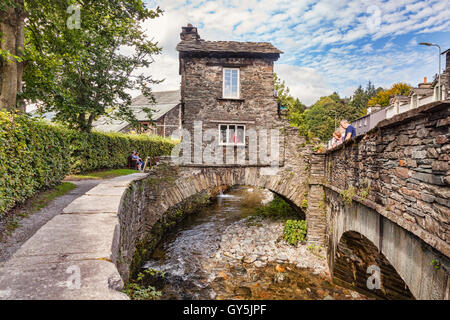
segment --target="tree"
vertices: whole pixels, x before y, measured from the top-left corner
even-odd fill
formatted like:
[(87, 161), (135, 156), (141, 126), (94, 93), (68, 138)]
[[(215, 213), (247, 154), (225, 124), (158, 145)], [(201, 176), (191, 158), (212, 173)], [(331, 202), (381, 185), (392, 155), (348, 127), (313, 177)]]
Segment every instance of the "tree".
[(275, 90), (277, 93), (277, 99), (281, 104), (282, 105), (288, 107), (292, 102), (293, 104), (293, 99), (290, 94), (290, 89), (285, 85), (285, 81), (280, 79), (277, 75), (276, 73), (273, 74), (274, 80), (274, 86)]
[(310, 107), (301, 114), (296, 114), (296, 118), (292, 119), (291, 123), (299, 128), (300, 134), (308, 138), (317, 137), (324, 142), (328, 141), (332, 136), (335, 129), (339, 127), (339, 122), (344, 119), (346, 119), (351, 122), (361, 116), (361, 110), (366, 107), (365, 101), (368, 100), (366, 91), (360, 86), (355, 92), (352, 99), (342, 98), (335, 92), (329, 96), (322, 97)]
[(23, 62), (22, 57), (24, 49), (24, 25), (25, 13), (23, 0), (0, 0), (0, 34), (1, 38), (0, 55), (0, 109), (5, 109), (9, 111), (14, 112), (16, 108), (20, 111), (25, 111), (24, 106), (20, 99), (17, 104), (17, 94), (22, 92), (22, 87)]
[(339, 121), (344, 118), (350, 118), (352, 111), (348, 104), (347, 104), (341, 99), (337, 93), (334, 93), (329, 96), (322, 97), (313, 105), (305, 111), (304, 116), (307, 129), (311, 134), (312, 136), (320, 138), (320, 140), (324, 142), (330, 139), (335, 128), (339, 126)]
[(281, 105), (287, 107), (287, 117), (291, 125), (295, 126), (300, 128), (303, 122), (303, 117), (302, 119), (301, 114), (305, 111), (306, 107), (305, 105), (301, 103), (299, 99), (294, 97), (290, 95), (290, 89), (286, 86), (285, 81), (279, 78), (275, 72), (274, 74), (274, 86), (278, 96), (277, 100)]
[(385, 107), (389, 105), (389, 101), (391, 96), (398, 95), (408, 96), (410, 92), (411, 88), (411, 86), (407, 84), (403, 83), (399, 82), (401, 83), (395, 83), (390, 89), (386, 90), (381, 90), (373, 97), (368, 101), (368, 106), (373, 106), (379, 104), (380, 106)]
[(382, 90), (381, 88), (375, 90), (375, 86), (369, 81), (365, 89), (363, 89), (361, 85), (356, 89), (353, 95), (351, 100), (351, 104), (355, 110), (355, 114), (358, 117), (364, 116), (367, 112), (367, 108), (369, 100), (375, 96), (376, 96), (378, 92)]
[[(150, 55), (160, 53), (161, 49), (153, 42), (147, 39), (140, 23), (147, 19), (153, 19), (163, 14), (161, 9), (150, 10), (146, 8), (142, 0), (34, 0), (26, 2), (26, 8), (30, 15), (27, 22), (25, 55), (28, 61), (24, 76), (25, 83), (24, 96), (28, 101), (40, 103), (42, 112), (55, 112), (55, 120), (72, 128), (88, 132), (92, 129), (92, 123), (101, 116), (125, 119), (134, 125), (138, 122), (129, 106), (132, 100), (128, 90), (140, 89), (144, 95), (151, 97), (151, 91), (147, 85), (158, 82), (149, 77), (136, 72), (151, 65)], [(152, 110), (146, 110), (150, 114)]]

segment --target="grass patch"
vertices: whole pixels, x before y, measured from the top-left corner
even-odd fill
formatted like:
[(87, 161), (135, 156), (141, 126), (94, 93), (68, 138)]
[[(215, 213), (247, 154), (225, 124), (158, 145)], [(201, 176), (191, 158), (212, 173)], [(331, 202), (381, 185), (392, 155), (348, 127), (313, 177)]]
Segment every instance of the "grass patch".
[(27, 217), (31, 213), (38, 211), (46, 207), (48, 204), (50, 202), (56, 198), (64, 195), (77, 187), (75, 184), (68, 182), (64, 182), (57, 186), (53, 189), (46, 191), (39, 195), (36, 199), (32, 200), (30, 207), (26, 212), (20, 212), (19, 216)]
[(139, 172), (138, 170), (128, 169), (114, 169), (110, 170), (104, 170), (96, 171), (85, 173), (73, 175), (70, 175), (65, 178), (65, 180), (75, 180), (73, 181), (82, 180), (93, 180), (106, 179), (121, 176), (127, 175)]
[(19, 222), (17, 220), (13, 220), (11, 221), (7, 224), (6, 229), (8, 233), (11, 233), (20, 226)]

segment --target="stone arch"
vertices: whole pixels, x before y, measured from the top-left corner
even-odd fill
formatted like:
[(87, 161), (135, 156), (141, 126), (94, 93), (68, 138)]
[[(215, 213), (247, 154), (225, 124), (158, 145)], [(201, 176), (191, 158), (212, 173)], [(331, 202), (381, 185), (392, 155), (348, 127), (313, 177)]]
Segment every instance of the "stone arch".
[[(350, 204), (343, 203), (341, 195), (334, 191), (326, 188), (328, 229), (328, 262), (333, 276), (336, 263), (336, 258), (342, 244), (341, 240), (347, 241), (350, 237), (355, 244), (355, 235), (359, 235), (362, 240), (358, 244), (368, 247), (369, 252), (377, 252), (381, 255), (378, 259), (384, 266), (387, 275), (393, 272), (386, 264), (390, 264), (400, 278), (393, 277), (393, 283), (402, 283), (399, 279), (403, 281), (414, 298), (419, 299), (448, 299), (449, 291), (449, 277), (450, 263), (448, 258), (434, 249), (419, 238), (383, 216), (373, 209), (355, 201)], [(400, 292), (407, 295), (385, 295), (384, 298), (405, 298), (409, 296), (404, 291)], [(438, 262), (439, 266), (433, 266), (433, 261)], [(386, 288), (386, 291), (396, 291), (392, 288)]]
[(263, 168), (253, 167), (235, 168), (237, 167), (223, 168), (201, 168), (185, 167), (179, 169), (176, 179), (165, 188), (160, 188), (160, 191), (155, 190), (153, 197), (158, 200), (157, 206), (160, 206), (159, 213), (163, 212), (170, 208), (199, 193), (206, 192), (210, 190), (224, 186), (232, 186), (241, 185), (265, 188), (287, 200), (292, 205), (301, 208), (302, 201), (307, 195), (308, 186), (305, 182), (308, 177), (288, 172), (282, 172), (274, 175), (264, 174)]
[(333, 275), (334, 282), (346, 287), (355, 288), (359, 291), (371, 296), (384, 299), (415, 299), (407, 285), (387, 259), (370, 240), (358, 232), (352, 231), (347, 231), (341, 237), (337, 246), (336, 254), (334, 262)]
[(178, 215), (178, 210), (187, 211), (192, 210), (191, 204), (200, 203), (206, 194), (210, 195), (216, 193), (221, 186), (244, 185), (265, 188), (281, 196), (297, 207), (301, 206), (302, 201), (306, 196), (308, 188), (307, 176), (303, 170), (299, 174), (289, 170), (282, 170), (273, 175), (267, 174), (263, 167), (179, 167), (164, 163), (160, 163), (147, 177), (133, 182), (127, 190), (121, 201), (121, 205), (119, 211), (120, 233), (118, 237), (118, 256), (117, 263), (119, 271), (125, 282), (129, 279), (130, 273), (136, 272), (136, 268), (148, 253), (148, 249), (155, 241), (151, 231), (168, 222), (174, 214)]

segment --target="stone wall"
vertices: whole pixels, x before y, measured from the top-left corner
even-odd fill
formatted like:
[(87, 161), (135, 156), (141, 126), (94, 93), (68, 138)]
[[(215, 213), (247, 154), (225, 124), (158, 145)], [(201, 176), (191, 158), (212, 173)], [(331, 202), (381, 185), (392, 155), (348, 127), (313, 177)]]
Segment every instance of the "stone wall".
[[(360, 292), (384, 299), (449, 299), (450, 291), (449, 271), (450, 267), (450, 259), (410, 232), (385, 217), (362, 201), (352, 200), (343, 196), (336, 189), (325, 188), (327, 222), (328, 220), (328, 242), (327, 251), (328, 263), (333, 282), (346, 286), (355, 288)], [(368, 287), (367, 282), (375, 271), (379, 277), (379, 286)]]
[[(252, 130), (281, 128), (286, 125), (278, 118), (276, 98), (272, 95), (274, 91), (273, 78), (273, 60), (258, 58), (239, 58), (186, 56), (180, 59), (181, 87), (181, 92), (183, 107), (183, 127), (193, 134), (195, 121), (203, 121), (203, 132), (213, 128), (218, 142), (219, 124), (240, 124), (245, 125), (246, 132)], [(222, 87), (223, 81), (223, 66), (240, 68), (240, 99), (223, 99)], [(245, 150), (239, 152), (246, 152), (248, 161), (249, 144), (250, 142), (247, 136)], [(244, 147), (232, 147), (231, 150), (236, 153)]]
[(340, 146), (326, 154), (326, 181), (325, 186), (343, 194), (350, 198), (355, 195), (363, 203), (417, 236), (430, 245), (450, 257), (450, 237), (449, 233), (450, 213), (450, 179), (449, 162), (450, 158), (449, 127), (450, 122), (449, 109), (450, 103), (433, 103), (399, 115), (384, 121), (364, 136)]
[[(119, 210), (120, 234), (116, 264), (122, 279), (126, 282), (131, 278), (135, 276), (143, 264), (166, 232), (187, 216), (196, 212), (202, 207), (208, 203), (210, 197), (216, 195), (220, 189), (213, 187), (207, 188), (184, 198), (180, 196), (179, 191), (174, 191), (179, 172), (178, 168), (168, 166), (164, 164), (154, 169), (147, 178), (134, 181), (128, 188), (122, 199), (121, 205)], [(170, 190), (174, 193), (169, 193), (164, 190)]]
[(156, 134), (165, 137), (169, 137), (173, 134), (177, 134), (177, 130), (181, 129), (181, 104), (179, 104), (155, 122), (157, 127)]
[(325, 210), (325, 202), (323, 185), (325, 172), (324, 163), (324, 154), (313, 153), (310, 157), (309, 182), (307, 216), (308, 238), (307, 236), (308, 243), (323, 245), (326, 245), (327, 225)]

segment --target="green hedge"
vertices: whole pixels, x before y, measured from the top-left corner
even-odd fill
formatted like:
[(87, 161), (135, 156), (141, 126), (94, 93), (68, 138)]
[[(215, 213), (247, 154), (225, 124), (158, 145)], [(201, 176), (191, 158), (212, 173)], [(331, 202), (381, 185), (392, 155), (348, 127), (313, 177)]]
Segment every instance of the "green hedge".
[(101, 133), (97, 132), (89, 133), (85, 133), (70, 131), (70, 163), (71, 173), (76, 173), (90, 171), (102, 168), (118, 168), (126, 166), (131, 151), (138, 151), (142, 159), (151, 156), (169, 155), (174, 145), (173, 141), (156, 136), (136, 135), (130, 135), (115, 133)]
[(76, 173), (100, 169), (119, 168), (127, 165), (127, 159), (131, 151), (135, 150), (139, 152), (142, 158), (169, 154), (174, 145), (173, 141), (154, 136), (136, 135), (129, 135), (114, 133), (108, 134), (95, 132), (91, 133), (83, 133), (48, 124), (25, 116), (16, 116), (0, 111), (0, 216), (19, 203), (21, 203), (41, 189), (51, 187), (60, 183), (68, 173)]

